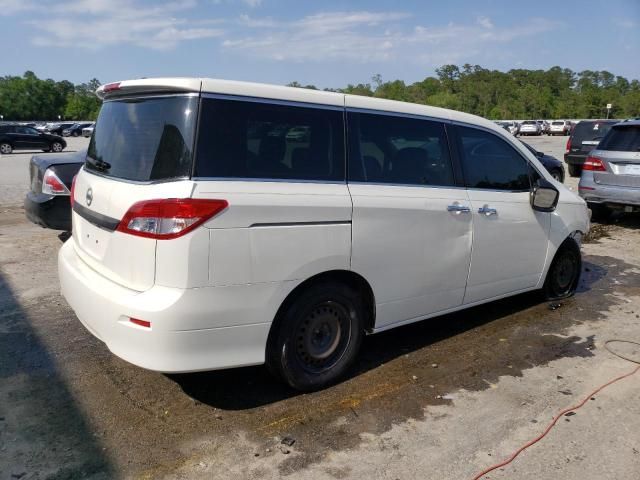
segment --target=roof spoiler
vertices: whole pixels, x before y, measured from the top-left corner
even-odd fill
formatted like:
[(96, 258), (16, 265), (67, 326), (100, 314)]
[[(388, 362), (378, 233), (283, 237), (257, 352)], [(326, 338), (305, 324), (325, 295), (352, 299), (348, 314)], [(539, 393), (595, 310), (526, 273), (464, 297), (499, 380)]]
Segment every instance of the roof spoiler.
[(190, 78), (156, 78), (148, 79), (144, 79), (129, 80), (105, 84), (100, 86), (95, 92), (97, 96), (103, 100), (112, 97), (130, 95), (156, 93), (172, 93), (176, 92), (181, 93), (200, 93), (202, 80)]

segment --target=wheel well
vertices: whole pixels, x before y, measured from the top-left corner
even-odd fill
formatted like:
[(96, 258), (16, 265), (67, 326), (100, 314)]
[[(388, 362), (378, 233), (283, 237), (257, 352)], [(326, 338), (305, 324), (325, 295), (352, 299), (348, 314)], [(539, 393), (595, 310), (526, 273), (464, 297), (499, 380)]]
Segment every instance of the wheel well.
[(363, 297), (367, 314), (365, 320), (365, 331), (369, 332), (372, 331), (375, 325), (375, 301), (372, 289), (367, 281), (361, 276), (355, 272), (343, 270), (335, 270), (321, 273), (309, 278), (296, 287), (293, 291), (289, 293), (279, 308), (272, 323), (269, 334), (267, 344), (267, 349), (275, 339), (282, 314), (295, 299), (299, 295), (311, 286), (324, 282), (339, 283), (347, 285), (355, 290)]

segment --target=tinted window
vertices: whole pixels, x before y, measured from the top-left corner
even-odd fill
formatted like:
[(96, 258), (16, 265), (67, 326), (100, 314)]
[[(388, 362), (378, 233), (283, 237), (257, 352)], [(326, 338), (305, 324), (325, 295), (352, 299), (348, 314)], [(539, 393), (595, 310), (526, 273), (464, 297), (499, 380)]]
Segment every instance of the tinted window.
[(202, 99), (195, 176), (204, 177), (281, 179), (303, 180), (344, 181), (345, 174), (343, 111), (230, 100)]
[(108, 176), (137, 181), (146, 181), (189, 176), (192, 165), (193, 131), (197, 114), (197, 97), (174, 96), (168, 97), (125, 99), (105, 102), (102, 107), (89, 146), (87, 154), (86, 168)]
[(631, 151), (635, 152), (640, 151), (640, 125), (635, 126), (617, 126), (611, 129), (607, 135), (603, 138), (598, 147), (599, 150), (623, 151)]
[(489, 132), (465, 127), (458, 128), (460, 138), (462, 163), (466, 187), (475, 188), (517, 191), (526, 191), (530, 189), (529, 169), (528, 161), (504, 140)]
[(451, 186), (455, 184), (444, 125), (438, 122), (378, 114), (349, 113), (349, 132), (350, 156), (349, 179), (353, 181), (400, 184), (444, 186)]
[(579, 146), (584, 141), (590, 141), (602, 139), (604, 136), (615, 122), (606, 123), (605, 122), (582, 121), (575, 126), (571, 137), (572, 145)]

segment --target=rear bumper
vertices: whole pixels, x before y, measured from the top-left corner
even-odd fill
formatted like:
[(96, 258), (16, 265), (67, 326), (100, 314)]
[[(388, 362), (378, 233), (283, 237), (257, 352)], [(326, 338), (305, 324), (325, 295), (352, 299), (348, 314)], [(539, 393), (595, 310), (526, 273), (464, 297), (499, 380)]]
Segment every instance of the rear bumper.
[(640, 207), (640, 188), (605, 185), (594, 182), (592, 176), (586, 174), (581, 178), (578, 189), (579, 195), (586, 201), (590, 203), (604, 204), (611, 207), (622, 207), (627, 206)]
[[(170, 373), (199, 371), (259, 364), (264, 363), (266, 343), (272, 319), (256, 323), (261, 313), (260, 296), (269, 298), (269, 289), (278, 288), (268, 284), (258, 286), (248, 285), (183, 289), (155, 286), (144, 292), (130, 290), (111, 281), (91, 269), (76, 253), (73, 238), (61, 247), (58, 258), (58, 268), (62, 294), (84, 326), (117, 356), (135, 365), (151, 370)], [(150, 329), (129, 322), (130, 317), (152, 322)]]
[(43, 194), (37, 194), (32, 192), (28, 192), (25, 198), (24, 205), (26, 217), (32, 222), (43, 227), (58, 230), (70, 231), (72, 223), (71, 218), (70, 196), (55, 196)]

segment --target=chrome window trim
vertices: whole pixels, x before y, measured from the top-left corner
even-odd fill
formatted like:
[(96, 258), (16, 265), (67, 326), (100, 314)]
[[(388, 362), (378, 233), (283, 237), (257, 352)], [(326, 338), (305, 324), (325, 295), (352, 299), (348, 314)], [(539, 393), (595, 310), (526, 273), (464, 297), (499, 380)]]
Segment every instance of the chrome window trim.
[(387, 183), (381, 182), (354, 181), (353, 181), (348, 182), (348, 184), (351, 185), (380, 186), (403, 187), (422, 188), (420, 189), (428, 188), (441, 189), (445, 189), (466, 190), (466, 187), (453, 185), (453, 186), (434, 185), (418, 184)]
[(401, 112), (389, 111), (356, 107), (345, 107), (346, 112), (380, 115), (390, 116), (395, 117), (400, 117), (412, 119), (422, 120), (445, 123), (446, 124), (450, 124), (454, 123), (448, 118), (436, 117), (424, 115)]
[(238, 101), (242, 101), (255, 103), (276, 105), (281, 106), (289, 106), (303, 108), (311, 108), (327, 110), (344, 111), (344, 105), (332, 105), (317, 103), (297, 101), (287, 100), (273, 99), (265, 97), (258, 97), (228, 94), (223, 94), (204, 92), (200, 96), (205, 99), (212, 99)]

